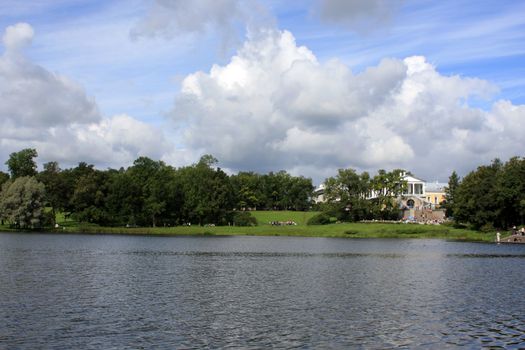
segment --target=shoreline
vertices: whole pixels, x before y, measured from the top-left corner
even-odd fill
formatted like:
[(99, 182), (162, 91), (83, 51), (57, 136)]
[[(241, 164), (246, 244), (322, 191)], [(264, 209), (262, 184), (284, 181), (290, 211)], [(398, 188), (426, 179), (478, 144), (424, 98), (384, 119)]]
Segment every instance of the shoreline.
[(440, 225), (417, 225), (386, 223), (342, 223), (338, 224), (309, 226), (305, 225), (289, 226), (278, 226), (262, 225), (250, 227), (226, 226), (186, 226), (164, 227), (140, 227), (136, 228), (116, 227), (90, 226), (77, 225), (73, 226), (63, 226), (59, 229), (51, 229), (38, 231), (18, 230), (0, 227), (0, 233), (28, 233), (35, 234), (42, 233), (71, 234), (116, 235), (176, 236), (276, 236), (299, 237), (340, 238), (352, 238), (357, 239), (361, 238), (424, 239), (438, 239), (474, 242), (488, 242), (495, 243), (495, 234), (456, 228)]

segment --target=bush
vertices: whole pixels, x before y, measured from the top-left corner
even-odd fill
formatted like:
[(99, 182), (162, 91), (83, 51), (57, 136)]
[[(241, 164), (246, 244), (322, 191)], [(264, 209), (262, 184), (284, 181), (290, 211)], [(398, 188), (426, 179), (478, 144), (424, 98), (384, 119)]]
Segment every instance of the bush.
[(451, 228), (462, 229), (469, 229), (469, 227), (465, 224), (457, 222), (452, 220), (448, 220), (441, 224), (442, 226), (453, 227)]
[(241, 212), (236, 212), (233, 217), (233, 220), (234, 226), (257, 226), (257, 219), (250, 214), (252, 213), (245, 211), (239, 211)]
[(326, 213), (320, 213), (312, 217), (307, 221), (307, 225), (321, 225), (330, 224), (331, 220), (330, 216)]
[(54, 225), (55, 219), (52, 212), (44, 212), (42, 222), (41, 221), (42, 227), (53, 227)]
[(493, 223), (487, 223), (483, 225), (482, 225), (479, 230), (480, 231), (484, 233), (488, 233), (495, 232), (496, 230), (492, 224)]

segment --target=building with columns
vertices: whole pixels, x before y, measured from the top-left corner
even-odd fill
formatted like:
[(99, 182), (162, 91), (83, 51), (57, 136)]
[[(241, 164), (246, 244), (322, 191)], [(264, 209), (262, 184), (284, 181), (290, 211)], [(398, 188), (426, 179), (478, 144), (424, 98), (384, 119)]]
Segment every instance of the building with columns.
[(426, 185), (425, 181), (416, 177), (409, 173), (403, 175), (403, 180), (407, 182), (407, 187), (402, 196), (398, 199), (399, 201), (400, 208), (405, 209), (413, 209), (420, 210), (428, 206), (425, 195), (426, 191)]
[[(405, 209), (413, 209), (420, 210), (425, 208), (428, 209), (434, 209), (439, 208), (439, 205), (444, 199), (445, 192), (444, 191), (446, 184), (440, 183), (428, 183), (421, 179), (409, 173), (403, 174), (403, 180), (407, 182), (407, 187), (402, 196), (398, 197), (400, 208)], [(324, 194), (325, 186), (322, 184), (314, 190), (313, 201), (316, 203), (323, 203), (326, 201)], [(375, 198), (376, 193), (371, 193), (370, 198)]]

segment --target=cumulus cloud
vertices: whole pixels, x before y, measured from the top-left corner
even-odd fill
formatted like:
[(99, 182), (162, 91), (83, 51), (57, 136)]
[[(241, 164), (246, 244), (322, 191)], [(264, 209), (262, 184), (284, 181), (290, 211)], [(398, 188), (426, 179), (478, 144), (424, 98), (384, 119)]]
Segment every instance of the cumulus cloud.
[(390, 22), (391, 18), (402, 4), (404, 0), (318, 0), (314, 12), (322, 21), (339, 25), (361, 32), (368, 32)]
[(33, 28), (29, 24), (25, 23), (19, 23), (12, 26), (8, 26), (5, 31), (2, 37), (2, 41), (7, 51), (15, 51), (30, 44), (34, 35)]
[(65, 164), (70, 164), (82, 161), (95, 164), (102, 167), (118, 167), (128, 165), (141, 154), (156, 159), (161, 159), (166, 151), (170, 149), (170, 144), (164, 139), (162, 131), (127, 115), (117, 115), (110, 118), (104, 118), (98, 123), (65, 125), (47, 130), (46, 139), (32, 141), (43, 159), (56, 160)]
[(36, 147), (40, 155), (39, 159), (44, 161), (57, 160), (70, 165), (82, 161), (89, 161), (97, 164), (118, 166), (128, 164), (139, 155), (147, 155), (161, 159), (165, 151), (169, 152), (170, 145), (165, 141), (162, 132), (145, 123), (126, 115), (103, 118), (94, 99), (88, 96), (81, 85), (62, 75), (51, 72), (27, 59), (21, 51), (23, 47), (29, 45), (33, 37), (33, 29), (29, 24), (19, 23), (6, 29), (3, 36), (4, 52), (0, 57), (0, 119), (2, 123), (0, 130), (0, 159), (7, 159), (9, 153), (28, 147)]
[(95, 122), (101, 118), (96, 104), (93, 99), (89, 98), (82, 87), (78, 84), (64, 76), (50, 72), (28, 60), (19, 50), (30, 43), (34, 34), (33, 28), (28, 23), (19, 23), (12, 26), (7, 27), (3, 36), (5, 51), (0, 58), (0, 94), (2, 98), (0, 105), (0, 114), (3, 122), (13, 126), (22, 126), (28, 128), (37, 128), (45, 126), (54, 126), (74, 122), (78, 123)]
[(53, 126), (71, 122), (81, 123), (98, 121), (100, 117), (97, 105), (92, 98), (88, 97), (81, 86), (68, 78), (48, 71), (39, 66), (32, 63), (23, 58), (18, 59), (5, 53), (0, 59), (0, 94), (2, 98), (0, 105), (0, 114), (5, 122), (31, 127)]
[(399, 167), (411, 170), (428, 179), (446, 179), (452, 170), (466, 171), (495, 157), (506, 157), (523, 153), (522, 136), (525, 132), (525, 106), (513, 106), (509, 101), (497, 101), (489, 111), (470, 106), (473, 99), (488, 99), (498, 89), (481, 79), (442, 75), (424, 57), (416, 56), (403, 59), (386, 59), (358, 74), (353, 73), (349, 67), (335, 59), (321, 64), (307, 47), (297, 45), (292, 34), (286, 31), (268, 30), (249, 39), (227, 65), (214, 65), (209, 72), (197, 72), (186, 77), (171, 116), (184, 129), (186, 146), (202, 153), (213, 153), (227, 168), (265, 171), (283, 169), (294, 171), (308, 168), (313, 176), (325, 174), (328, 168), (333, 174), (339, 167), (353, 167), (364, 170)]

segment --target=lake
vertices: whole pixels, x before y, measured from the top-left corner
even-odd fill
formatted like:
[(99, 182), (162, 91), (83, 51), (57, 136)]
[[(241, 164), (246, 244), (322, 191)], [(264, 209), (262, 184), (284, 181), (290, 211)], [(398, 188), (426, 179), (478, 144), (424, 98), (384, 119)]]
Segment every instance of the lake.
[(0, 234), (0, 349), (86, 349), (165, 348), (409, 348), (502, 347), (516, 349), (525, 347), (525, 245), (503, 245), (435, 240), (294, 238), (288, 237), (172, 237), (30, 234)]

